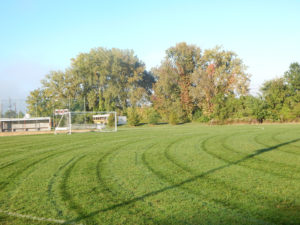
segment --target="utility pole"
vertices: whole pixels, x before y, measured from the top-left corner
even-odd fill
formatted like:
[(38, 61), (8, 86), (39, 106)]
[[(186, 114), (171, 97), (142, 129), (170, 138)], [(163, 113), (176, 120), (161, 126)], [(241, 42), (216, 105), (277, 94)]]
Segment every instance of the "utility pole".
[(15, 106), (15, 113), (17, 114), (18, 118), (18, 124), (20, 124), (19, 117), (19, 112), (17, 112), (17, 99), (15, 103), (14, 102)]
[(9, 111), (9, 118), (11, 118), (12, 107), (11, 102), (11, 98), (9, 98), (9, 107), (8, 105)]

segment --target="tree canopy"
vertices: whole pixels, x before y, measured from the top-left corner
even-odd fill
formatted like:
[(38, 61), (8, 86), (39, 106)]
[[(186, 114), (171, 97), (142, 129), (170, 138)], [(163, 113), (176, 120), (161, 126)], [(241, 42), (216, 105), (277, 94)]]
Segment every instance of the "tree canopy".
[(166, 57), (161, 66), (153, 70), (157, 80), (154, 89), (153, 104), (162, 114), (171, 115), (169, 111), (177, 112), (178, 117), (185, 121), (190, 120), (195, 109), (200, 109), (204, 114), (209, 115), (220, 113), (218, 109), (220, 105), (230, 96), (246, 95), (248, 93), (249, 75), (245, 73), (245, 67), (242, 62), (234, 52), (222, 50), (219, 46), (213, 49), (205, 50), (201, 56), (201, 49), (197, 46), (180, 43), (173, 47), (169, 48), (166, 52)]
[(300, 67), (299, 63), (292, 63), (290, 66), (288, 71), (286, 71), (282, 77), (270, 80), (265, 82), (262, 87), (261, 90), (263, 98), (267, 106), (268, 112), (267, 117), (273, 120), (278, 121), (285, 121), (290, 119), (294, 119), (299, 116), (300, 102)]
[(27, 99), (29, 113), (33, 115), (50, 116), (55, 108), (68, 108), (72, 111), (116, 111), (120, 114), (128, 115), (132, 124), (137, 125), (140, 121), (147, 120), (151, 124), (156, 124), (160, 121), (167, 122), (174, 124), (195, 120), (202, 122), (214, 121), (239, 120), (256, 121), (263, 122), (264, 120), (281, 121), (300, 119), (300, 65), (296, 62), (291, 64), (288, 71), (284, 73), (282, 77), (266, 81), (261, 88), (261, 95), (252, 97), (249, 93), (250, 76), (246, 71), (247, 67), (235, 52), (225, 50), (218, 46), (214, 48), (202, 50), (200, 47), (182, 42), (167, 49), (164, 58), (159, 66), (147, 71), (144, 63), (130, 50), (95, 48), (86, 53), (81, 53), (71, 60), (70, 67), (63, 71), (51, 71), (41, 82), (41, 87), (31, 92)]
[[(30, 111), (34, 111), (34, 104), (38, 104), (38, 106), (43, 108), (45, 113), (54, 108), (66, 106), (70, 102), (78, 101), (70, 106), (73, 111), (86, 109), (92, 111), (109, 111), (113, 110), (123, 112), (128, 107), (140, 106), (148, 102), (154, 80), (153, 75), (145, 70), (145, 64), (136, 57), (133, 51), (128, 50), (96, 48), (87, 53), (82, 53), (71, 60), (71, 66), (65, 71), (51, 71), (42, 82), (42, 87), (31, 92), (27, 101), (30, 106)], [(86, 102), (86, 106), (82, 108), (83, 102)]]

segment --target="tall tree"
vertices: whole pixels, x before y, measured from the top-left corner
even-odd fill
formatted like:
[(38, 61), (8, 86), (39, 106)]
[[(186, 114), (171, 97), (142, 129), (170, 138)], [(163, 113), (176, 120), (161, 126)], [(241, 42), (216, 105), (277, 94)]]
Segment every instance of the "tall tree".
[(219, 106), (231, 95), (238, 96), (246, 95), (248, 93), (249, 79), (249, 75), (245, 72), (246, 68), (241, 59), (240, 60), (234, 52), (222, 50), (219, 46), (212, 49), (206, 50), (201, 58), (199, 67), (194, 72), (192, 76), (192, 82), (191, 93), (196, 104), (203, 110), (204, 114), (209, 115), (219, 114), (221, 108)]
[(26, 103), (27, 101), (28, 107), (28, 113), (32, 116), (36, 117), (45, 116), (51, 116), (53, 112), (54, 106), (52, 103), (51, 99), (48, 97), (44, 89), (37, 89), (33, 91), (32, 91), (28, 97)]
[(167, 58), (159, 68), (153, 69), (153, 74), (155, 74), (157, 81), (154, 86), (154, 93), (152, 97), (152, 101), (156, 110), (162, 115), (164, 120), (169, 120), (169, 115), (170, 117), (171, 112), (176, 113), (178, 117), (183, 117), (182, 109), (180, 101), (180, 88), (178, 84), (179, 78), (178, 73), (172, 68), (171, 63)]
[[(191, 119), (194, 106), (192, 100), (190, 92), (191, 80), (191, 76), (198, 66), (201, 55), (201, 49), (193, 45), (188, 45), (184, 42), (178, 43), (177, 45), (166, 50), (166, 57), (161, 66), (153, 71), (157, 78), (157, 83), (155, 87), (155, 91), (154, 104), (160, 105), (159, 101), (164, 102), (168, 102), (168, 106), (172, 102), (173, 102), (172, 106), (182, 113), (182, 117), (185, 119)], [(174, 96), (179, 95), (179, 103), (177, 97)]]
[(273, 120), (277, 120), (280, 119), (280, 113), (284, 106), (287, 102), (288, 92), (288, 88), (283, 78), (279, 78), (277, 79), (269, 80), (264, 83), (261, 89), (262, 95), (264, 100), (267, 105), (268, 111), (269, 111), (269, 115)]
[(275, 79), (264, 82), (264, 83), (261, 89), (262, 93), (265, 100), (269, 106), (269, 108), (276, 110), (280, 110), (282, 107), (284, 103), (287, 96), (287, 91), (288, 89), (286, 84), (285, 83), (283, 78), (277, 78), (279, 79)]
[(293, 101), (297, 102), (297, 104), (300, 100), (300, 64), (296, 62), (290, 65), (289, 70), (284, 73), (284, 78), (289, 90), (289, 95), (292, 96), (293, 96)]
[[(56, 107), (69, 107), (73, 110), (83, 111), (82, 105), (85, 101), (86, 110), (100, 111), (109, 110), (113, 110), (124, 111), (128, 107), (140, 105), (148, 102), (154, 80), (152, 74), (146, 71), (144, 63), (137, 58), (132, 50), (108, 49), (100, 48), (96, 48), (87, 53), (81, 53), (75, 58), (71, 60), (71, 66), (65, 72), (59, 71), (51, 71), (42, 82), (42, 88), (34, 90), (28, 98), (30, 108), (39, 101), (40, 96), (36, 93), (42, 93), (44, 99), (48, 99), (49, 102)], [(76, 104), (67, 105), (68, 102), (73, 102), (77, 100)], [(47, 107), (45, 111), (49, 110)]]
[(267, 81), (263, 85), (261, 89), (262, 94), (268, 110), (269, 112), (269, 118), (273, 120), (279, 120), (284, 121), (296, 118), (298, 116), (300, 97), (300, 67), (299, 63), (292, 63), (289, 68), (289, 70), (285, 72), (283, 77)]

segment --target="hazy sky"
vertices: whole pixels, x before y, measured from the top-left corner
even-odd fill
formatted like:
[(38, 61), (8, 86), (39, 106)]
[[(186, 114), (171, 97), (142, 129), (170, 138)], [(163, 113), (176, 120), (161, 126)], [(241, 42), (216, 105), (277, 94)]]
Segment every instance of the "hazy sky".
[(70, 59), (82, 52), (88, 52), (91, 48), (98, 47), (129, 49), (133, 49), (138, 57), (146, 63), (148, 69), (159, 64), (163, 58), (166, 49), (182, 41), (197, 45), (202, 49), (212, 48), (217, 45), (221, 45), (227, 50), (235, 51), (248, 67), (248, 72), (252, 74), (251, 81), (252, 94), (256, 92), (263, 81), (280, 76), (287, 70), (291, 62), (300, 62), (300, 0), (268, 1), (191, 1), (187, 0), (181, 1), (172, 0), (168, 1), (129, 1), (103, 1), (97, 0), (93, 1), (59, 0), (43, 1), (23, 0), (17, 1), (1, 1), (0, 10), (0, 98), (25, 98), (30, 91), (40, 86), (40, 80), (51, 70), (63, 70), (70, 65)]

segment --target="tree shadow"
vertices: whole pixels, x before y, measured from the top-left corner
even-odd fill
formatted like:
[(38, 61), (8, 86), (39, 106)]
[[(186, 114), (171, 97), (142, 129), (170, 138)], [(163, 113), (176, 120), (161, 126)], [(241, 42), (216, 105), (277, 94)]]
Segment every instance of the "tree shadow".
[(78, 221), (92, 217), (98, 214), (98, 213), (105, 212), (134, 203), (138, 201), (144, 200), (146, 198), (157, 195), (161, 193), (169, 190), (174, 189), (189, 183), (196, 181), (196, 180), (221, 170), (229, 167), (233, 165), (236, 165), (252, 158), (262, 154), (268, 152), (275, 150), (281, 147), (295, 142), (300, 141), (300, 138), (299, 138), (273, 146), (270, 147), (257, 150), (253, 153), (246, 156), (238, 160), (228, 163), (225, 165), (214, 168), (193, 177), (185, 180), (176, 184), (174, 184), (158, 190), (150, 192), (140, 196), (134, 198), (111, 206), (103, 209), (97, 210), (88, 214), (84, 215), (82, 215), (74, 219), (65, 222), (64, 224), (71, 224)]
[(136, 125), (136, 127), (141, 126), (147, 125), (147, 123), (138, 123), (140, 124)]
[(169, 123), (165, 122), (159, 122), (154, 125), (167, 125)]

